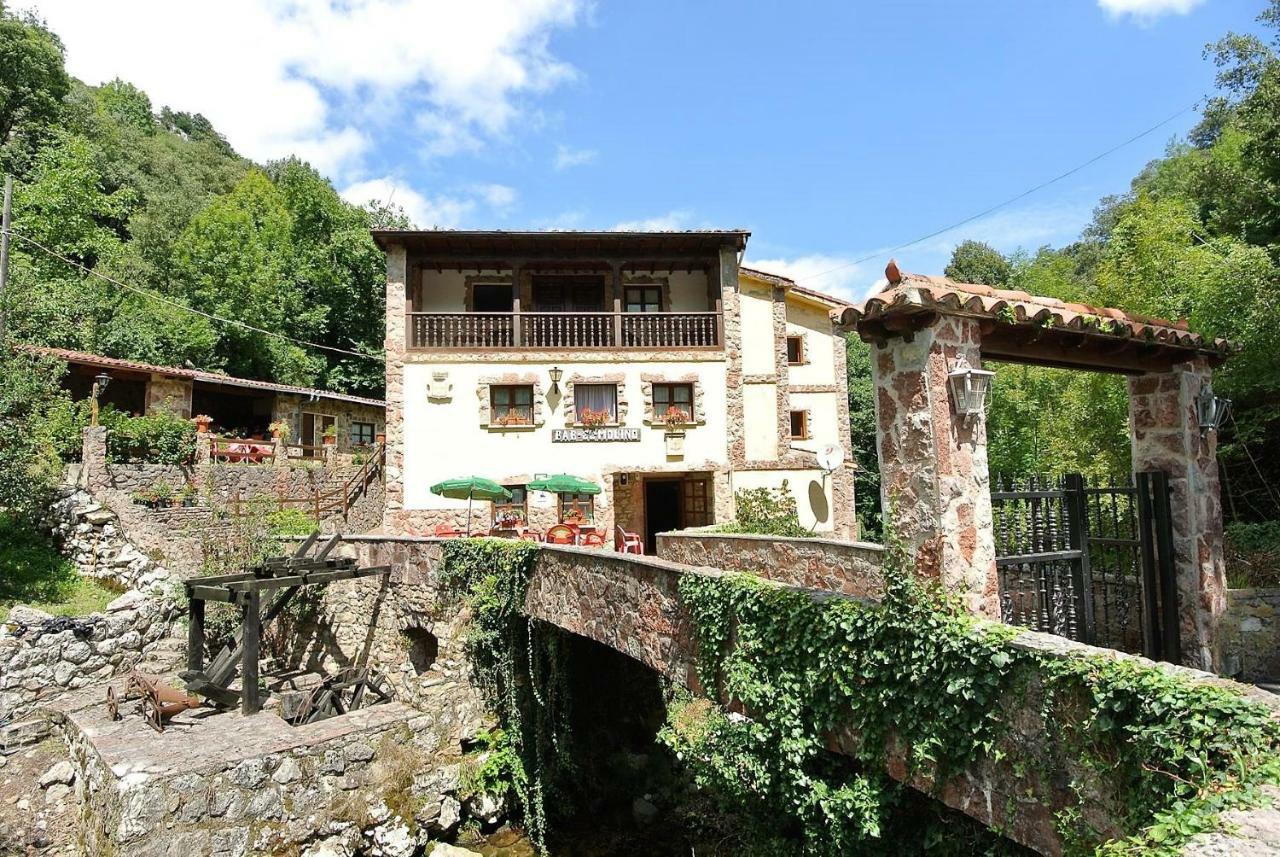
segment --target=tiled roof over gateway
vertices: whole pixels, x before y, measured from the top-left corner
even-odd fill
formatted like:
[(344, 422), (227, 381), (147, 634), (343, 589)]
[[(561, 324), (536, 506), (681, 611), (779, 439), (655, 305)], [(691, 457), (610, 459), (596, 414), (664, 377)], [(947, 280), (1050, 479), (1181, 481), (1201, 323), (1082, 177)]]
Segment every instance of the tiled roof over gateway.
[(324, 398), (381, 408), (385, 407), (385, 401), (311, 388), (301, 387), (257, 380), (240, 378), (210, 371), (158, 365), (124, 359), (107, 357), (90, 353), (57, 348), (27, 345), (18, 345), (19, 350), (48, 355), (70, 363), (102, 368), (186, 378), (206, 383), (293, 394), (310, 397)]
[(898, 272), (894, 262), (885, 271), (890, 283), (882, 291), (855, 305), (831, 311), (832, 318), (842, 326), (851, 327), (865, 322), (932, 312), (990, 319), (1004, 326), (1028, 326), (1190, 350), (1225, 357), (1235, 349), (1223, 338), (1211, 339), (1190, 330), (1185, 320), (1172, 321), (1135, 314), (1112, 308), (1101, 308), (982, 285), (962, 283), (943, 277)]

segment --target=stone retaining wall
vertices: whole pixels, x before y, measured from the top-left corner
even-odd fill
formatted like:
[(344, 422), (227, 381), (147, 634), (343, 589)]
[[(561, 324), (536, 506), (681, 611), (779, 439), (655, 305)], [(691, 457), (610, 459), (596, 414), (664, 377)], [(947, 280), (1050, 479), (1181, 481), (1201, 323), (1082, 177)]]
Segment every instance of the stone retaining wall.
[(1280, 588), (1227, 589), (1227, 609), (1221, 625), (1221, 632), (1225, 645), (1228, 671), (1239, 676), (1242, 681), (1280, 683)]
[[(52, 534), (60, 543), (62, 553), (75, 564), (81, 575), (101, 580), (122, 590), (150, 590), (161, 586), (170, 579), (170, 572), (151, 556), (136, 547), (128, 538), (117, 515), (110, 509), (96, 502), (87, 492), (64, 488), (61, 496), (50, 509), (48, 521)], [(176, 508), (173, 512), (188, 512), (193, 510)]]
[(656, 538), (659, 557), (683, 564), (751, 573), (781, 583), (863, 597), (879, 597), (883, 592), (883, 547), (871, 543), (720, 533), (712, 529), (692, 529), (661, 534)]
[(0, 721), (8, 717), (20, 719), (53, 697), (112, 677), (149, 657), (156, 668), (166, 668), (172, 664), (155, 661), (158, 655), (178, 656), (178, 645), (161, 646), (162, 641), (171, 639), (180, 607), (166, 598), (148, 598), (135, 591), (124, 594), (107, 606), (105, 613), (96, 613), (74, 620), (61, 620), (29, 608), (16, 607), (11, 611), (8, 625), (0, 625)]

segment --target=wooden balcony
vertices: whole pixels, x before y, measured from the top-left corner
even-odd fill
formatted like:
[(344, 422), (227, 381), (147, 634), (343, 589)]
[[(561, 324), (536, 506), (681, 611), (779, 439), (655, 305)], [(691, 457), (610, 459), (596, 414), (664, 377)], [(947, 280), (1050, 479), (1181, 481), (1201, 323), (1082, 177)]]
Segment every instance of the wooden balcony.
[(722, 312), (623, 313), (619, 312), (408, 313), (408, 347), (412, 350), (504, 349), (511, 350), (594, 350), (617, 349), (658, 350), (716, 349), (723, 347)]

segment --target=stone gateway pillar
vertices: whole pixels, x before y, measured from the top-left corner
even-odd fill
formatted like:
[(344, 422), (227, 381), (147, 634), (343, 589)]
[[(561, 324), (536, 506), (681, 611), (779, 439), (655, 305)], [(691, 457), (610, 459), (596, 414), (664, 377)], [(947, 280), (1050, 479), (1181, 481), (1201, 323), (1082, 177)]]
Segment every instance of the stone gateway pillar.
[(979, 324), (973, 319), (933, 315), (916, 330), (873, 344), (873, 373), (876, 395), (877, 443), (886, 520), (907, 547), (919, 573), (939, 579), (948, 591), (958, 594), (970, 611), (998, 620), (999, 608), (984, 415), (960, 417), (952, 406), (947, 375), (962, 357), (972, 368), (981, 368)]
[(1206, 360), (1201, 358), (1171, 367), (1170, 371), (1130, 377), (1128, 382), (1132, 461), (1134, 472), (1163, 470), (1169, 476), (1172, 533), (1179, 602), (1180, 636), (1183, 662), (1209, 671), (1221, 666), (1217, 627), (1227, 607), (1220, 486), (1216, 454), (1217, 432), (1200, 430), (1195, 398), (1211, 380), (1212, 370)]

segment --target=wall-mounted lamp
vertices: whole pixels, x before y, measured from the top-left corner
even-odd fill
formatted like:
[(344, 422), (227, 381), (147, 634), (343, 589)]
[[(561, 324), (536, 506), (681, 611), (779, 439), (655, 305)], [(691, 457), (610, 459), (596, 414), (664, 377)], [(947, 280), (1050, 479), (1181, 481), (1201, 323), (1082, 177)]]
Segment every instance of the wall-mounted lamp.
[(91, 389), (91, 419), (90, 426), (98, 426), (99, 406), (99, 397), (106, 389), (110, 382), (111, 378), (105, 371), (99, 373), (94, 377), (94, 381)]
[(964, 357), (960, 357), (948, 374), (948, 381), (956, 414), (963, 417), (966, 422), (972, 417), (982, 414), (991, 378), (996, 374), (992, 371), (972, 368)]
[(557, 366), (553, 366), (549, 371), (549, 375), (551, 382), (549, 392), (553, 393), (558, 392), (558, 385), (563, 373), (561, 369)]
[(1201, 431), (1202, 436), (1210, 430), (1218, 431), (1230, 413), (1231, 407), (1231, 400), (1214, 395), (1211, 383), (1205, 382), (1195, 400), (1199, 427)]

